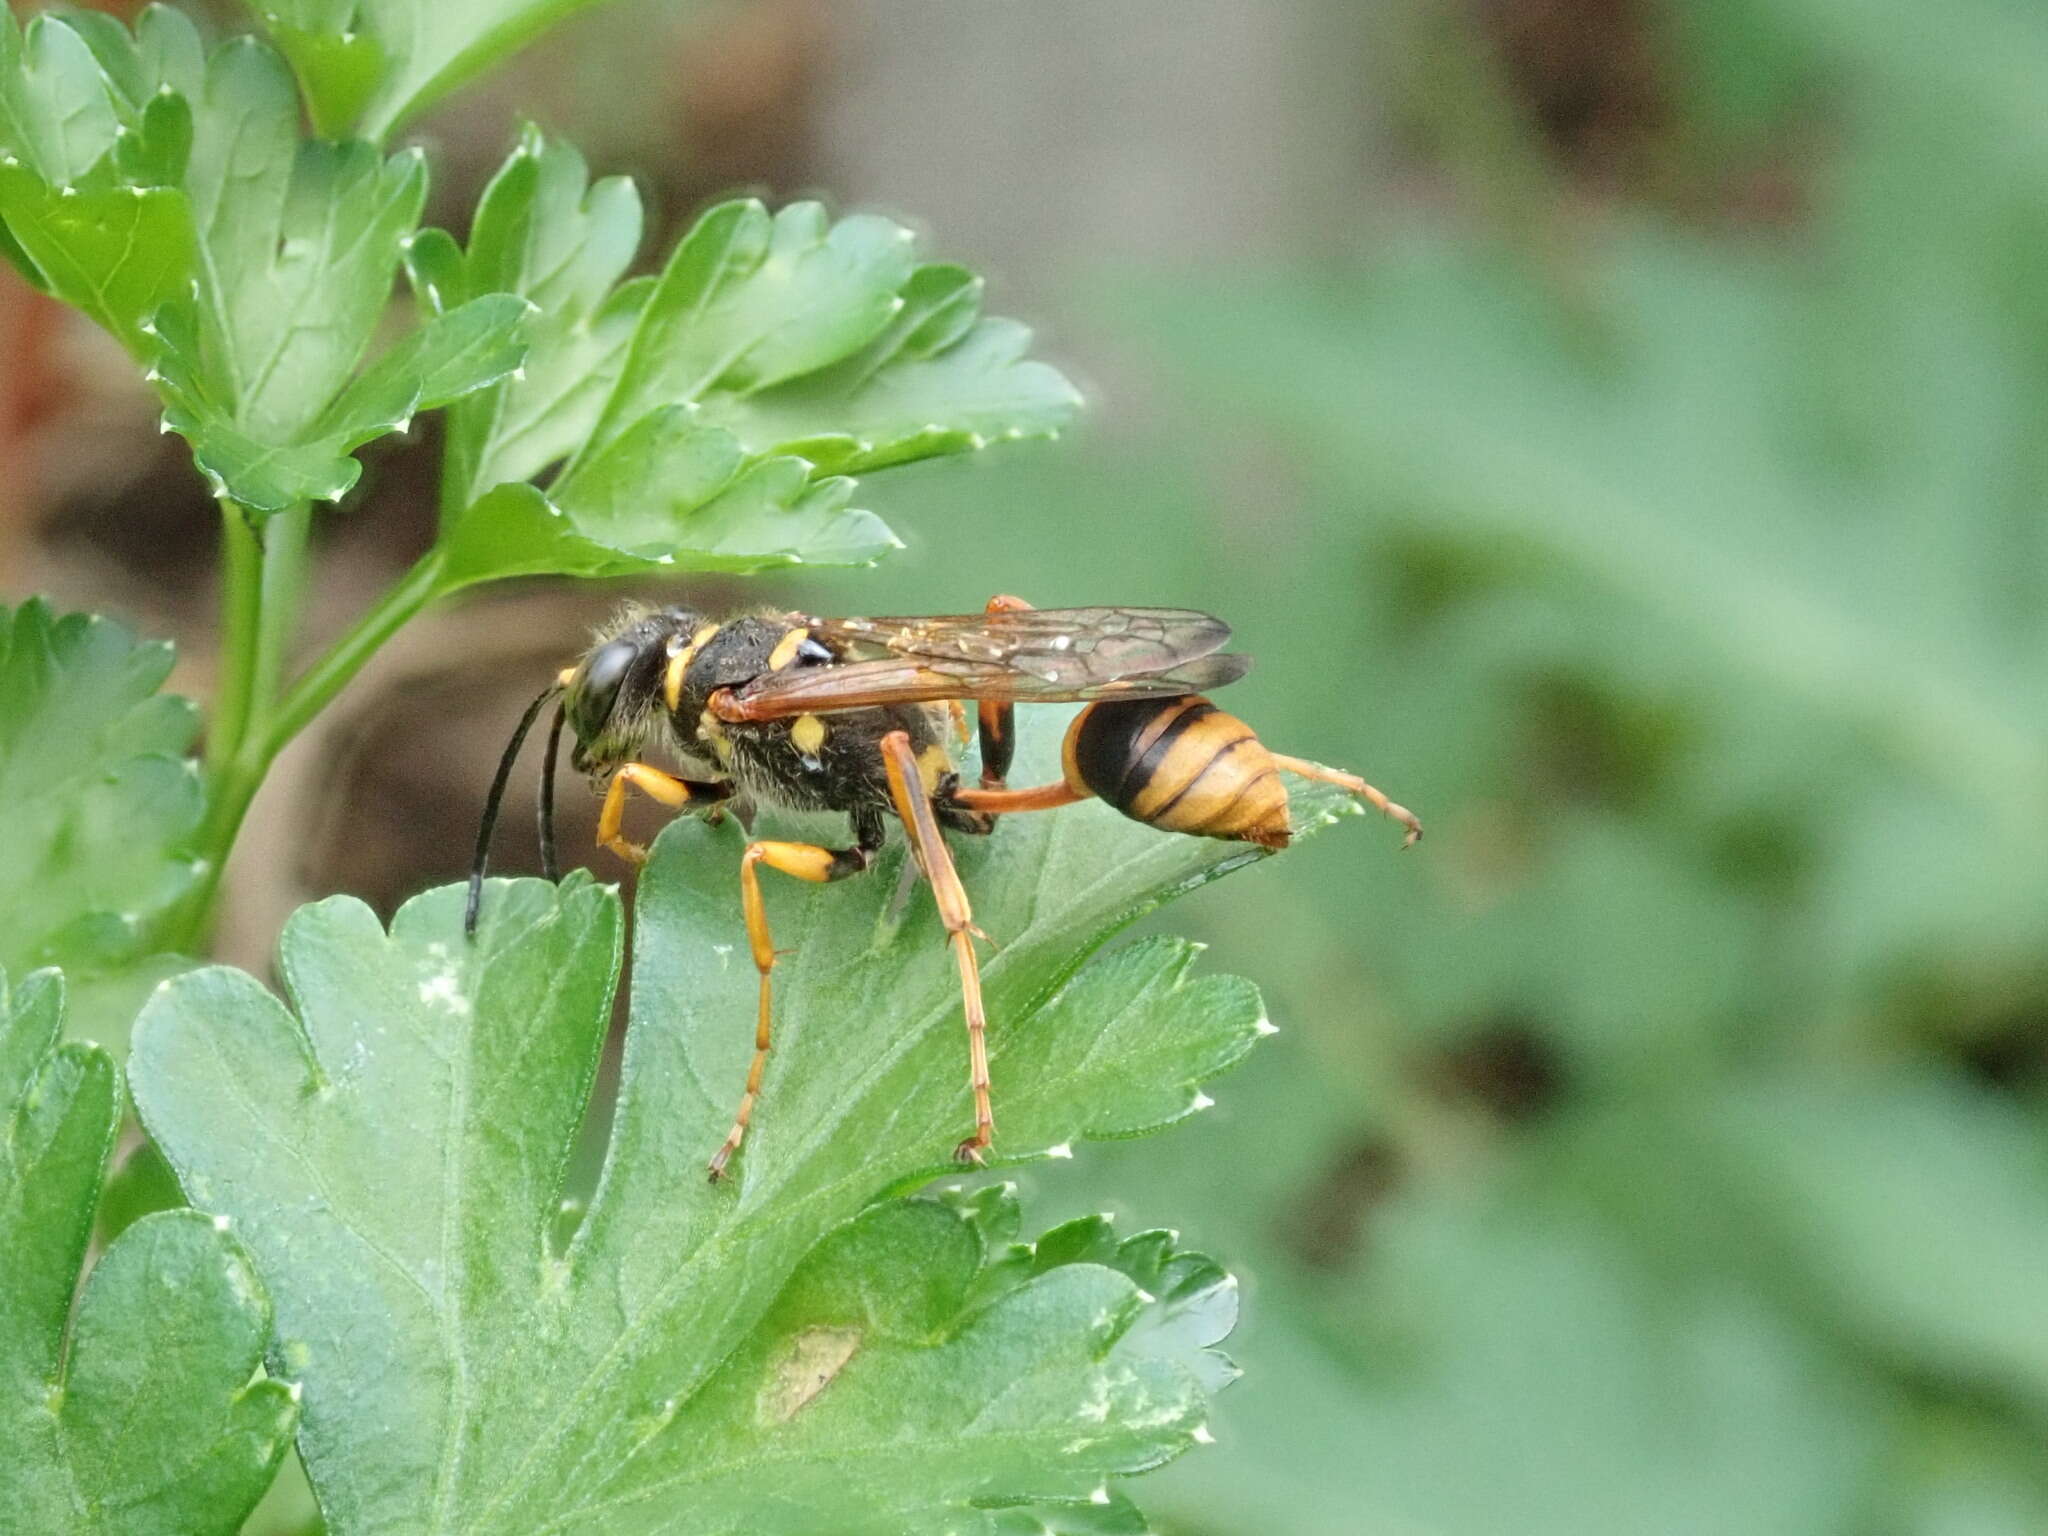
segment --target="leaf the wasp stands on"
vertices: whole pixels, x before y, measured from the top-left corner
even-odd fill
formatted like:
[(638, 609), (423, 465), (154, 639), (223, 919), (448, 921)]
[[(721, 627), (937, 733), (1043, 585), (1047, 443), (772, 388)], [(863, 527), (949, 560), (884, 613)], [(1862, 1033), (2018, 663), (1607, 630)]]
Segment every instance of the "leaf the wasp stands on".
[[(1000, 1188), (936, 1200), (899, 1195), (940, 1173), (971, 1119), (957, 978), (926, 893), (892, 912), (900, 849), (863, 880), (770, 890), (778, 942), (776, 1046), (751, 1134), (724, 1183), (703, 1179), (745, 1075), (757, 991), (735, 896), (739, 829), (686, 821), (663, 834), (639, 890), (632, 1013), (607, 1159), (587, 1216), (567, 1222), (559, 1202), (604, 1037), (623, 944), (618, 900), (586, 880), (491, 882), (476, 940), (464, 942), (459, 889), (435, 890), (403, 907), (387, 932), (361, 904), (341, 897), (301, 910), (281, 944), (289, 1006), (235, 970), (195, 971), (160, 990), (137, 1029), (137, 1104), (195, 1204), (233, 1217), (278, 1298), (283, 1357), (306, 1382), (305, 1458), (332, 1531), (706, 1532), (1132, 1529), (1125, 1504), (1103, 1486), (1186, 1449), (1230, 1367), (1210, 1350), (1235, 1317), (1228, 1278), (1156, 1233), (1118, 1244), (1085, 1223), (1020, 1247), (1014, 1201)], [(1243, 1055), (1262, 1030), (1261, 1003), (1246, 981), (1192, 973), (1194, 946), (1154, 937), (1080, 964), (1112, 931), (1163, 900), (1259, 857), (1245, 847), (1159, 834), (1096, 806), (1011, 820), (959, 856), (981, 922), (999, 943), (985, 963), (999, 1158), (1065, 1156), (1077, 1138), (1137, 1134), (1201, 1107), (1198, 1085)], [(1303, 823), (1328, 821), (1337, 802), (1312, 790), (1297, 805)]]

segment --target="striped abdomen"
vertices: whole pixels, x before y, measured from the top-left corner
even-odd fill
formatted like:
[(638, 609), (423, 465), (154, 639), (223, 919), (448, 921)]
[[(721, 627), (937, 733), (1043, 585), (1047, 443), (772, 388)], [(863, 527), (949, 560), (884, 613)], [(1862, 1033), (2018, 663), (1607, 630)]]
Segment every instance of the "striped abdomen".
[(1197, 694), (1166, 699), (1105, 701), (1091, 704), (1071, 724), (1063, 748), (1063, 771), (1070, 787), (1095, 795), (1132, 818), (1163, 830), (1253, 842), (1268, 847), (1285, 847), (1289, 839), (1288, 797), (1275, 762), (1248, 726)]

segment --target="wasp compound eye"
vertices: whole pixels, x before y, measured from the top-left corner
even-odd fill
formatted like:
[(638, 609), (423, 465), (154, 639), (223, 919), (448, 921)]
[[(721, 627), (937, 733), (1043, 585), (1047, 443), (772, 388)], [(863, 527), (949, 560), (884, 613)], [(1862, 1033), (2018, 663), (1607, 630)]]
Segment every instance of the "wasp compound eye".
[(573, 676), (568, 687), (567, 710), (569, 722), (580, 743), (589, 744), (601, 733), (614, 707), (622, 685), (639, 654), (639, 646), (629, 640), (614, 640), (596, 649)]

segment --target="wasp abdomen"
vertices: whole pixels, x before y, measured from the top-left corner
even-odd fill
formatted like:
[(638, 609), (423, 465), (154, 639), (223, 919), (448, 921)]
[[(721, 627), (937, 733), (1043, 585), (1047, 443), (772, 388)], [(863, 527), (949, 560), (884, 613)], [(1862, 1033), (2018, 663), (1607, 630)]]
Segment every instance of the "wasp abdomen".
[(1197, 694), (1163, 699), (1100, 701), (1087, 707), (1071, 724), (1063, 748), (1063, 768), (1069, 786), (1091, 793), (1136, 820), (1164, 830), (1246, 841), (1277, 849), (1289, 843), (1288, 797), (1276, 763), (1248, 726)]

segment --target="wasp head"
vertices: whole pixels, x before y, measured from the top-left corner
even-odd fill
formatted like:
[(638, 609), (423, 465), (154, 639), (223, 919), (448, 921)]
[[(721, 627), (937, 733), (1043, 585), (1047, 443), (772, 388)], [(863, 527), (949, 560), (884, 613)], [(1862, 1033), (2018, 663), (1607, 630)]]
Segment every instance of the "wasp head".
[(575, 741), (570, 762), (581, 773), (603, 776), (631, 758), (646, 744), (657, 723), (667, 662), (686, 645), (702, 616), (679, 606), (652, 611), (630, 610), (598, 637), (579, 664), (565, 676), (563, 687), (565, 716)]

